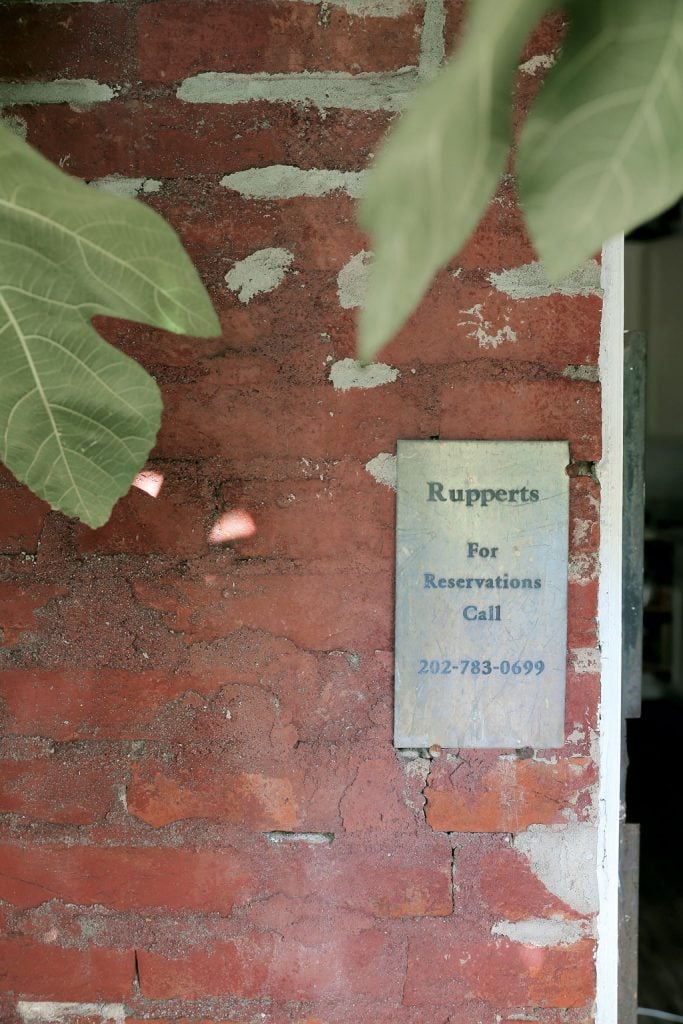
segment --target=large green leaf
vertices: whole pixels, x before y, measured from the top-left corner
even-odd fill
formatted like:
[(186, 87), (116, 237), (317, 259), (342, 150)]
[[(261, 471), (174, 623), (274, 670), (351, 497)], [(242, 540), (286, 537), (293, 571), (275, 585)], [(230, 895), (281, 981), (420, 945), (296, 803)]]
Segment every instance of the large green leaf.
[(425, 88), (381, 150), (361, 210), (361, 221), (372, 236), (375, 255), (366, 302), (360, 320), (359, 357), (368, 361), (391, 337), (417, 305), (433, 276), (462, 246), (478, 222), (501, 177), (509, 149), (512, 126), (512, 83), (523, 43), (538, 20), (558, 0), (473, 0), (465, 35), (457, 55), (443, 73)]
[(570, 6), (571, 28), (560, 60), (550, 74), (530, 113), (522, 135), (517, 168), (523, 207), (534, 243), (551, 276), (558, 279), (597, 250), (605, 239), (631, 228), (671, 205), (683, 191), (683, 0), (575, 0)]
[(54, 507), (95, 527), (107, 520), (114, 502), (126, 492), (154, 443), (160, 422), (161, 400), (156, 383), (138, 364), (105, 342), (89, 321), (95, 313), (127, 318), (181, 333), (212, 337), (221, 330), (205, 290), (173, 231), (151, 210), (136, 202), (96, 191), (61, 172), (5, 128), (0, 128), (0, 455), (10, 471)]

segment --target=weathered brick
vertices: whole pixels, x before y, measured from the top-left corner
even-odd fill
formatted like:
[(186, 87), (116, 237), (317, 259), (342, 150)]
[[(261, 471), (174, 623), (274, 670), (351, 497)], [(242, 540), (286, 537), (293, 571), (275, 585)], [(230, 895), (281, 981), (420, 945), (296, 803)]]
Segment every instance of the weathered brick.
[(600, 416), (600, 385), (581, 381), (553, 380), (531, 380), (513, 383), (502, 381), (460, 381), (443, 385), (440, 395), (441, 409), (440, 434), (442, 438), (456, 437), (462, 439), (569, 440), (571, 457), (582, 460), (598, 460), (601, 451)]
[[(8, 670), (0, 674), (0, 692), (4, 704), (6, 733), (18, 735), (44, 735), (60, 741), (104, 738), (138, 740), (160, 739), (169, 740), (187, 738), (191, 733), (191, 723), (198, 709), (205, 710), (219, 695), (227, 677), (234, 681), (245, 678), (244, 673), (218, 671), (211, 677), (108, 670), (96, 671), (70, 666), (61, 670)], [(225, 721), (224, 705), (220, 702), (215, 711)], [(257, 675), (253, 670), (246, 678), (255, 682)]]
[(289, 386), (285, 383), (246, 388), (218, 387), (220, 371), (215, 371), (212, 377), (205, 377), (190, 389), (177, 385), (164, 386), (165, 413), (156, 451), (158, 455), (229, 458), (246, 448), (256, 455), (287, 457), (294, 455), (311, 459), (352, 457), (368, 461), (380, 451), (393, 451), (397, 436), (428, 437), (438, 432), (437, 418), (432, 410), (398, 383), (370, 390), (335, 391), (329, 383), (324, 386)]
[(282, 0), (229, 0), (218, 3), (213, 0), (158, 0), (140, 7), (137, 20), (139, 74), (143, 81), (173, 82), (198, 72), (214, 71), (246, 74), (313, 71), (350, 72), (387, 71), (416, 64), (419, 56), (419, 31), (423, 10), (423, 3), (411, 3), (407, 10), (393, 18), (356, 16), (339, 7), (331, 8), (323, 18), (317, 6)]
[(23, 635), (37, 629), (38, 624), (34, 614), (55, 598), (65, 594), (65, 588), (54, 585), (44, 585), (31, 582), (16, 581), (2, 581), (0, 585), (0, 627), (3, 646), (12, 646), (23, 639)]
[(591, 647), (597, 643), (597, 633), (598, 589), (599, 585), (597, 578), (583, 583), (570, 581), (568, 588), (568, 647)]
[(115, 764), (108, 758), (56, 754), (30, 760), (8, 759), (0, 762), (0, 812), (17, 814), (29, 819), (68, 824), (88, 824), (104, 817), (111, 807), (114, 797), (113, 788), (117, 777)]
[[(259, 858), (263, 874), (264, 886), (295, 905), (298, 900), (315, 898), (328, 906), (384, 918), (440, 917), (451, 915), (453, 908), (452, 890), (451, 847), (448, 838), (423, 832), (414, 836), (409, 829), (404, 835), (384, 845), (378, 835), (365, 838), (363, 843), (339, 835), (330, 845), (313, 845), (285, 840), (272, 845), (267, 855), (261, 854)], [(282, 910), (272, 899), (253, 906), (248, 919), (262, 928), (279, 928)]]
[(393, 531), (395, 497), (391, 489), (381, 485), (358, 463), (337, 465), (324, 480), (285, 481), (269, 485), (265, 482), (231, 483), (223, 487), (223, 498), (227, 507), (245, 509), (253, 516), (257, 531), (252, 538), (240, 543), (240, 553), (246, 557), (282, 556), (305, 560), (328, 557), (356, 559), (363, 551), (383, 559), (393, 557), (394, 541)]
[(382, 358), (399, 365), (406, 362), (442, 365), (461, 360), (494, 360), (536, 364), (563, 369), (569, 365), (595, 364), (597, 360), (601, 303), (597, 296), (579, 297), (552, 296), (517, 300), (493, 289), (478, 273), (468, 280), (444, 271), (433, 286), (428, 296), (383, 354)]
[(428, 823), (436, 830), (458, 832), (519, 832), (533, 824), (551, 824), (566, 821), (566, 812), (595, 784), (596, 768), (591, 759), (582, 757), (570, 759), (559, 757), (550, 761), (527, 758), (501, 757), (479, 751), (467, 756), (455, 771), (440, 766), (438, 761), (431, 772), (426, 791)]
[(333, 805), (333, 794), (325, 793), (328, 805), (326, 817), (314, 817), (321, 804), (311, 807), (308, 803), (314, 795), (312, 786), (302, 771), (288, 766), (279, 774), (260, 772), (219, 772), (200, 761), (179, 771), (154, 769), (144, 764), (134, 764), (127, 794), (128, 811), (156, 828), (181, 819), (206, 818), (215, 821), (236, 823), (255, 830), (296, 830), (311, 827), (320, 830), (334, 829), (336, 822)]
[(285, 942), (278, 941), (272, 934), (251, 938), (243, 937), (205, 949), (190, 949), (179, 959), (168, 959), (144, 949), (138, 952), (141, 993), (148, 999), (199, 998), (206, 996), (271, 997), (294, 1000), (354, 998), (353, 996), (393, 998), (399, 993), (402, 975), (400, 954), (381, 932), (370, 928), (355, 934), (341, 933), (328, 925), (314, 946), (288, 936)]
[(0, 35), (4, 43), (0, 57), (0, 78), (10, 80), (49, 80), (53, 78), (91, 78), (104, 81), (118, 82), (127, 74), (130, 63), (130, 49), (126, 46), (129, 15), (125, 6), (115, 3), (72, 5), (67, 3), (42, 6), (26, 3), (13, 3), (0, 7)]
[(372, 112), (336, 109), (321, 111), (316, 108), (262, 102), (236, 105), (206, 104), (185, 104), (173, 98), (160, 98), (150, 105), (140, 100), (113, 100), (84, 111), (62, 104), (13, 107), (13, 113), (27, 121), (29, 141), (46, 156), (74, 174), (89, 179), (112, 174), (169, 178), (191, 175), (217, 175), (274, 164), (287, 164), (306, 168), (329, 167), (346, 170), (364, 170), (392, 118), (384, 111)]
[(0, 897), (17, 907), (33, 907), (52, 899), (79, 905), (98, 904), (120, 910), (156, 907), (214, 912), (228, 915), (234, 905), (244, 902), (255, 890), (254, 873), (247, 860), (234, 849), (188, 851), (169, 848), (138, 847), (134, 848), (78, 846), (37, 846), (32, 848), (4, 845), (0, 847)]
[(241, 572), (236, 569), (230, 578), (216, 574), (206, 574), (202, 580), (182, 579), (157, 583), (142, 581), (134, 583), (135, 594), (141, 603), (162, 613), (171, 629), (182, 632), (188, 642), (204, 642), (222, 638), (241, 628), (263, 630), (276, 636), (284, 636), (310, 650), (354, 650), (360, 648), (386, 649), (390, 643), (392, 578), (387, 568), (379, 571), (376, 564), (374, 573), (345, 570), (334, 565), (324, 572), (292, 574), (257, 566)]
[(540, 948), (506, 941), (467, 941), (444, 934), (442, 929), (424, 929), (420, 936), (410, 940), (404, 1000), (409, 1005), (435, 1005), (459, 1004), (467, 999), (478, 998), (499, 1007), (525, 1006), (567, 1008), (583, 1006), (592, 999), (594, 992), (594, 944), (587, 939), (565, 947)]
[(578, 919), (580, 915), (550, 891), (533, 872), (529, 861), (510, 846), (507, 836), (496, 835), (486, 836), (471, 834), (455, 836), (455, 858), (457, 887), (455, 898), (455, 913), (458, 920), (474, 919), (489, 931), (494, 923), (500, 920), (515, 922), (531, 918)]
[(154, 553), (187, 556), (205, 552), (208, 547), (207, 536), (216, 506), (206, 477), (191, 473), (184, 475), (163, 468), (159, 469), (164, 479), (158, 496), (154, 497), (134, 487), (116, 505), (107, 525), (95, 530), (79, 525), (76, 532), (76, 546), (80, 553), (117, 554), (122, 553), (150, 555)]
[(27, 488), (19, 486), (0, 487), (0, 554), (36, 553), (45, 518), (49, 511), (48, 505), (32, 494)]
[(0, 987), (5, 991), (13, 991), (17, 997), (70, 1002), (93, 1002), (101, 999), (120, 1000), (130, 993), (135, 973), (134, 954), (132, 950), (120, 951), (94, 947), (83, 950), (52, 945), (48, 946), (19, 940), (0, 940)]

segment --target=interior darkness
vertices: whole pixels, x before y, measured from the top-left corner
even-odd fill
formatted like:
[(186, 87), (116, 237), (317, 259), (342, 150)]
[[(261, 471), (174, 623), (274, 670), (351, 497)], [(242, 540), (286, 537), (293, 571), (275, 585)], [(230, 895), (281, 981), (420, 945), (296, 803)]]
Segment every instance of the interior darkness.
[(627, 722), (628, 772), (626, 790), (627, 820), (641, 826), (638, 993), (638, 1006), (683, 1015), (683, 643), (683, 230), (680, 204), (630, 236), (626, 245), (626, 329), (645, 331), (648, 339), (648, 389), (645, 457), (646, 507), (644, 530), (645, 569), (643, 639), (643, 698), (641, 719)]

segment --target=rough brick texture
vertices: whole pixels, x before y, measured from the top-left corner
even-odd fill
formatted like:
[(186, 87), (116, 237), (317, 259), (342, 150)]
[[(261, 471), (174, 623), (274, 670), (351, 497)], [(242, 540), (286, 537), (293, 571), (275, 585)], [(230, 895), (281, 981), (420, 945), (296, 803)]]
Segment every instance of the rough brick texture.
[[(164, 423), (148, 468), (162, 483), (157, 498), (133, 487), (104, 528), (93, 532), (50, 511), (3, 471), (0, 481), (0, 693), (4, 732), (0, 754), (0, 897), (5, 938), (0, 953), (0, 1015), (9, 1022), (160, 1024), (491, 1024), (503, 1021), (587, 1024), (595, 996), (593, 912), (547, 872), (547, 844), (595, 825), (599, 686), (596, 625), (600, 490), (590, 465), (600, 457), (599, 288), (561, 294), (541, 286), (510, 175), (462, 253), (439, 274), (426, 300), (380, 358), (397, 371), (395, 381), (369, 389), (334, 387), (334, 364), (353, 357), (357, 299), (345, 293), (345, 269), (370, 247), (353, 219), (358, 180), (397, 113), (376, 102), (377, 82), (417, 80), (440, 57), (433, 30), (444, 13), (446, 51), (460, 35), (462, 0), (390, 0), (323, 4), (294, 0), (110, 0), (104, 3), (0, 4), (0, 30), (5, 41), (0, 77), (9, 82), (92, 79), (112, 87), (110, 102), (17, 105), (4, 111), (47, 156), (86, 180), (113, 175), (152, 179), (142, 197), (177, 228), (211, 293), (223, 326), (222, 338), (197, 340), (101, 318), (98, 329), (156, 375), (165, 399)], [(394, 454), (397, 438), (569, 439), (572, 461), (566, 745), (559, 751), (393, 751), (392, 743), (394, 493), (372, 460)], [(282, 282), (249, 297), (232, 290), (225, 274), (255, 251), (276, 246), (292, 255)], [(561, 18), (544, 21), (522, 55), (516, 102), (520, 120), (562, 35)], [(182, 81), (206, 73), (257, 77), (262, 98), (192, 103), (183, 100)], [(350, 110), (326, 99), (350, 75), (367, 97)], [(312, 101), (288, 102), (275, 94), (290, 83), (318, 91)], [(296, 185), (284, 189), (274, 167), (284, 165)]]

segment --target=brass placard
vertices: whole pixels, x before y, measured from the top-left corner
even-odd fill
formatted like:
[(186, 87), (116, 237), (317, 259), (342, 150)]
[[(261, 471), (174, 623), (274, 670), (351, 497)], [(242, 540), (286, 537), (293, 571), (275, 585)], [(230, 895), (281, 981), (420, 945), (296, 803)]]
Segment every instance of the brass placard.
[(395, 708), (395, 743), (396, 747), (555, 748), (564, 744), (568, 544), (568, 446), (567, 442), (398, 441)]

